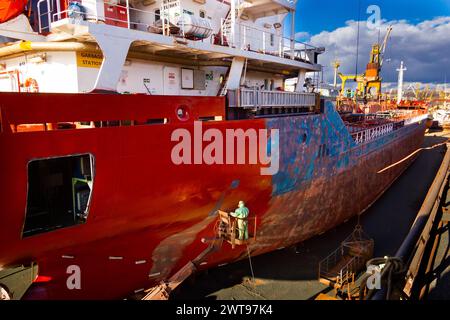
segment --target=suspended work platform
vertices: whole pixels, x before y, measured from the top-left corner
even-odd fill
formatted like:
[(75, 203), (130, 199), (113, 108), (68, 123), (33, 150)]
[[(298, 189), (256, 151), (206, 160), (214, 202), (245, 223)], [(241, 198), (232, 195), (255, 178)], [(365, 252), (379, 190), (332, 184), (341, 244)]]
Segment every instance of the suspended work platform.
[[(256, 216), (243, 219), (234, 217), (228, 212), (217, 210), (217, 220), (214, 227), (214, 231), (215, 237), (208, 239), (202, 239), (202, 242), (209, 243), (208, 247), (193, 260), (189, 262), (171, 277), (167, 280), (162, 282), (158, 285), (147, 290), (145, 295), (142, 300), (168, 300), (171, 292), (176, 288), (191, 275), (197, 271), (199, 265), (207, 261), (208, 257), (221, 249), (224, 241), (228, 242), (234, 250), (235, 246), (246, 245), (256, 240)], [(240, 220), (246, 225), (248, 236), (247, 238), (239, 238), (239, 229), (243, 224), (238, 222)]]

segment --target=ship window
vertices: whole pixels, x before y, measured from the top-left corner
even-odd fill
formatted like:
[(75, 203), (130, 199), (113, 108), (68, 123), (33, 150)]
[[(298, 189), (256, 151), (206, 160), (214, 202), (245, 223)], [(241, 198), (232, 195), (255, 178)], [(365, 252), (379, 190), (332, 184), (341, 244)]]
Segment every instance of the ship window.
[(160, 19), (160, 9), (156, 9), (155, 12), (155, 21), (161, 20)]
[(88, 215), (91, 198), (93, 183), (93, 156), (88, 154), (45, 159), (33, 160), (28, 165), (28, 188), (26, 214), (23, 232), (23, 237), (26, 237), (75, 225), (85, 223)]
[(274, 44), (274, 34), (270, 34), (270, 46), (272, 46), (273, 48)]
[(205, 18), (206, 14), (207, 13), (203, 10), (201, 10), (199, 11), (199, 15), (201, 18)]

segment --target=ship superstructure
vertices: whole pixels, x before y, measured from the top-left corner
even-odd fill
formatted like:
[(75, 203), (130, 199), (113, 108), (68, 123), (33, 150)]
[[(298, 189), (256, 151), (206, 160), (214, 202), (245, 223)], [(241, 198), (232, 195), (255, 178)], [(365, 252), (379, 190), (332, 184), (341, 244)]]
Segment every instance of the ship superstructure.
[(284, 0), (244, 1), (180, 0), (148, 1), (105, 1), (87, 0), (75, 1), (32, 1), (30, 20), (22, 15), (2, 24), (2, 35), (24, 40), (0, 48), (1, 73), (0, 91), (19, 91), (76, 93), (106, 90), (135, 94), (207, 96), (219, 96), (240, 88), (276, 91), (284, 88), (284, 78), (299, 77), (298, 92), (302, 92), (306, 72), (316, 72), (320, 70), (316, 57), (324, 50), (296, 42), (293, 33), (286, 37), (284, 21), (288, 13), (295, 11), (295, 3)]

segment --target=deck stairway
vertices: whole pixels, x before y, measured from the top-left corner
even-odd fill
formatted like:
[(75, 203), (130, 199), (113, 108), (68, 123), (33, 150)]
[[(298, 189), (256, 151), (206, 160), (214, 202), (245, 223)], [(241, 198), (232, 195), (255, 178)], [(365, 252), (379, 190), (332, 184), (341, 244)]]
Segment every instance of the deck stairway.
[(374, 241), (365, 234), (359, 225), (348, 238), (343, 241), (339, 247), (319, 263), (319, 280), (321, 283), (331, 287), (335, 290), (335, 296), (339, 295), (344, 296), (349, 299), (354, 299), (359, 293), (358, 273), (364, 268), (366, 263), (373, 256)]
[(246, 1), (240, 0), (235, 0), (236, 2), (234, 12), (234, 18), (233, 15), (232, 9), (229, 10), (226, 16), (222, 21), (221, 26), (221, 41), (222, 45), (235, 46), (234, 36), (235, 38), (235, 25), (239, 20), (242, 15), (243, 9), (245, 6)]
[(295, 1), (291, 0), (231, 0), (235, 2), (230, 6), (235, 9), (230, 9), (226, 16), (222, 21), (221, 25), (222, 45), (236, 46), (235, 31), (236, 24), (238, 24), (241, 17), (246, 20), (250, 19), (254, 21), (258, 18), (286, 13), (292, 10), (295, 10)]

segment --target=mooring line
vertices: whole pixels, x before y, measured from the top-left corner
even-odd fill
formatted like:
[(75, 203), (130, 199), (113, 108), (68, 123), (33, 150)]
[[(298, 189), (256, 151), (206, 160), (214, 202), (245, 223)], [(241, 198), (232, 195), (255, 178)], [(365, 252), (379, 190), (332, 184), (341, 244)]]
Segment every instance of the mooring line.
[(449, 140), (448, 138), (445, 142), (434, 145), (430, 147), (420, 148), (416, 150), (412, 153), (406, 157), (395, 163), (389, 166), (384, 168), (377, 172), (378, 174), (381, 173), (382, 173), (392, 168), (407, 160), (413, 156), (417, 153), (421, 151), (434, 149), (435, 148), (444, 145), (446, 145)]
[(252, 264), (251, 257), (249, 249), (248, 244), (246, 244), (247, 250), (249, 260), (250, 270), (251, 268), (252, 279), (255, 284), (255, 280)]

